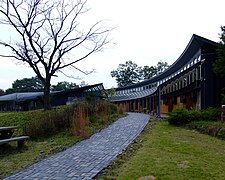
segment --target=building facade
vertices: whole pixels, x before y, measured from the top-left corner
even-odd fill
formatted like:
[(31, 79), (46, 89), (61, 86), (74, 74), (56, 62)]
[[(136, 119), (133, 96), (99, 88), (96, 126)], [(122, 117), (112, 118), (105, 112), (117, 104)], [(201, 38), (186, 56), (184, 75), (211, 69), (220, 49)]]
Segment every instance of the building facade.
[[(24, 92), (22, 93), (14, 93), (0, 96), (0, 112), (9, 111), (25, 111), (39, 109), (43, 108), (43, 92)], [(78, 102), (83, 101), (90, 96), (91, 96), (97, 99), (102, 99), (103, 97), (103, 92), (104, 88), (102, 83), (100, 84), (95, 84), (77, 88), (63, 91), (53, 92), (51, 94), (51, 106), (59, 106)]]
[(216, 58), (216, 53), (217, 43), (194, 34), (183, 53), (180, 56), (170, 67), (160, 74), (152, 78), (130, 86), (116, 88), (116, 95), (111, 97), (111, 101), (115, 103), (126, 111), (149, 112), (156, 113), (159, 115), (170, 112), (177, 107), (182, 107), (188, 109), (205, 109), (209, 107), (215, 107), (220, 105), (221, 94), (221, 90), (225, 85), (225, 80), (216, 76), (213, 72), (213, 63)]

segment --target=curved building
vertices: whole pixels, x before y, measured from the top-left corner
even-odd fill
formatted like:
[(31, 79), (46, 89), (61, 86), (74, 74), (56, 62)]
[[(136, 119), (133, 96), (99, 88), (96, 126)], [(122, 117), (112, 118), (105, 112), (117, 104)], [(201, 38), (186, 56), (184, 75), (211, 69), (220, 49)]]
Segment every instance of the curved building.
[(167, 113), (178, 107), (183, 107), (189, 109), (204, 109), (211, 107), (220, 106), (221, 90), (225, 85), (225, 79), (218, 78), (213, 72), (212, 65), (216, 57), (216, 53), (217, 43), (194, 34), (184, 51), (176, 61), (167, 69), (162, 73), (152, 78), (130, 86), (116, 88), (116, 95), (111, 97), (111, 101), (115, 103), (126, 111), (147, 112), (157, 113), (159, 115), (162, 113)]

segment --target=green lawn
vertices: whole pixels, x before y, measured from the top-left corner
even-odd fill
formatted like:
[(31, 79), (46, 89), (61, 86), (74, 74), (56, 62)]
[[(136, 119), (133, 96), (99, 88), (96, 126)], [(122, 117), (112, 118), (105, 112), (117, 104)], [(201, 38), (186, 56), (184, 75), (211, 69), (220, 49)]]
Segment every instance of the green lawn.
[(17, 150), (17, 147), (16, 142), (10, 144), (13, 146), (6, 152), (7, 151), (1, 152), (0, 150), (0, 179), (25, 168), (41, 159), (52, 155), (62, 150), (62, 148), (66, 148), (69, 147), (77, 142), (81, 140), (81, 138), (74, 136), (68, 131), (64, 131), (52, 136), (43, 138), (35, 141), (30, 140), (25, 144), (28, 146), (28, 150), (25, 150), (21, 152)]
[[(1, 179), (21, 170), (24, 169), (30, 165), (65, 149), (75, 144), (85, 138), (80, 137), (72, 134), (73, 130), (72, 121), (74, 109), (69, 106), (63, 106), (55, 108), (50, 111), (46, 111), (40, 110), (24, 112), (0, 113), (0, 126), (10, 126), (14, 125), (20, 127), (14, 134), (15, 136), (23, 134), (23, 128), (25, 124), (30, 124), (29, 128), (31, 128), (29, 132), (30, 132), (32, 136), (32, 132), (39, 132), (38, 130), (43, 133), (36, 135), (36, 138), (31, 138), (25, 142), (28, 148), (21, 151), (17, 149), (17, 143), (15, 142), (10, 143), (11, 147), (0, 147), (0, 179)], [(114, 111), (109, 114), (105, 114), (104, 109), (99, 110), (98, 113), (94, 112), (94, 115), (90, 116), (90, 122), (89, 126), (85, 129), (85, 133), (87, 136), (92, 134), (100, 130), (105, 127), (119, 118), (124, 116), (127, 114), (117, 114), (117, 110), (115, 106), (110, 105), (110, 109), (114, 107)], [(50, 128), (54, 129), (55, 125), (63, 127), (49, 133), (42, 132), (40, 127), (45, 128)], [(72, 110), (71, 118), (69, 115), (71, 114), (69, 110)], [(52, 127), (52, 122), (55, 122)], [(68, 126), (67, 123), (72, 123)], [(30, 134), (25, 134), (30, 136)]]
[[(130, 157), (126, 158), (122, 156), (114, 162), (116, 163), (106, 170), (106, 175), (102, 177), (105, 179), (112, 179), (116, 177), (118, 179), (137, 179), (144, 176), (153, 176), (157, 179), (211, 179), (225, 179), (225, 141), (220, 140), (194, 131), (172, 126), (171, 126), (166, 122), (161, 123), (157, 122), (152, 129), (148, 126), (138, 139), (139, 148), (131, 155), (128, 153)], [(133, 149), (135, 148), (134, 144), (129, 148)], [(131, 152), (128, 147), (127, 152)]]

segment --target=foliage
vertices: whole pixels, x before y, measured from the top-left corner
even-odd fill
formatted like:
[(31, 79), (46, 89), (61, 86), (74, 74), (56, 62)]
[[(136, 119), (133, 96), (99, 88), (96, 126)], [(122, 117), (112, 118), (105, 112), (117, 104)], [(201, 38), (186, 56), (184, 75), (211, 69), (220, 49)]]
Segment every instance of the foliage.
[[(24, 92), (43, 92), (44, 88), (44, 86), (38, 77), (37, 76), (35, 77), (28, 78), (18, 79), (12, 83), (12, 88), (7, 89), (6, 92), (7, 93)], [(56, 85), (52, 85), (51, 88), (52, 91), (58, 91), (67, 90), (80, 87), (74, 83), (70, 83), (66, 81), (61, 81), (63, 82), (58, 82)]]
[(219, 128), (223, 128), (224, 127), (225, 129), (225, 124), (221, 122), (217, 121), (194, 121), (190, 123), (190, 126), (194, 127), (195, 126), (201, 127), (199, 126), (203, 127), (207, 127), (214, 126)]
[(116, 114), (117, 114), (117, 106), (114, 104), (110, 103), (110, 113), (111, 115)]
[(96, 103), (95, 102), (97, 101), (97, 94), (94, 92), (88, 92), (85, 97), (85, 101), (91, 105)]
[(103, 95), (105, 100), (108, 100), (108, 97), (111, 97), (116, 95), (116, 92), (115, 88), (111, 87), (113, 88), (108, 89), (104, 89), (103, 91)]
[(217, 134), (217, 137), (221, 139), (225, 140), (225, 127), (224, 127), (222, 128), (221, 128)]
[(52, 85), (51, 90), (54, 91), (59, 91), (72, 89), (80, 87), (79, 86), (75, 84), (77, 83), (72, 83), (71, 81), (71, 83), (64, 81), (61, 82), (58, 82), (57, 85)]
[(145, 66), (140, 70), (140, 74), (143, 80), (148, 79), (149, 79), (154, 76), (157, 75), (157, 67), (153, 66), (148, 67), (150, 66)]
[(125, 64), (119, 64), (117, 70), (115, 70), (111, 71), (111, 76), (116, 78), (117, 83), (119, 87), (122, 86), (126, 86), (134, 84), (138, 82), (139, 82), (140, 78), (139, 73), (140, 69), (137, 64), (131, 61), (126, 61)]
[(157, 64), (157, 68), (156, 66), (157, 70), (157, 74), (159, 74), (166, 70), (168, 67), (169, 69), (169, 64), (166, 62), (159, 61)]
[(159, 61), (157, 64), (157, 66), (148, 66), (140, 67), (135, 63), (131, 61), (126, 61), (125, 64), (119, 64), (117, 70), (115, 70), (111, 71), (111, 76), (116, 78), (117, 83), (119, 87), (131, 85), (143, 80), (149, 79), (152, 77), (156, 76), (156, 75), (161, 73), (169, 67), (168, 63), (166, 62)]
[(214, 108), (210, 107), (205, 110), (202, 110), (201, 115), (201, 120), (206, 121), (210, 121), (208, 120), (212, 121), (215, 121), (220, 120), (221, 116), (221, 109), (219, 108)]
[(220, 119), (221, 112), (220, 108), (211, 108), (211, 107), (201, 111), (197, 110), (188, 110), (184, 108), (177, 108), (172, 111), (173, 112), (168, 113), (168, 119), (167, 117), (168, 122), (172, 125), (176, 125), (180, 126), (181, 125), (185, 125), (193, 121), (207, 121), (211, 120), (212, 121), (216, 121)]
[[(135, 149), (134, 145), (129, 146), (127, 150), (116, 160), (115, 165), (113, 162), (102, 174), (104, 176), (98, 179), (132, 179), (130, 180), (139, 179), (152, 179), (147, 177), (153, 176), (156, 179), (213, 179), (223, 179), (225, 175), (224, 169), (225, 167), (225, 157), (224, 150), (225, 142), (191, 130), (184, 129), (179, 127), (171, 126), (166, 122), (150, 122), (155, 125), (151, 128), (147, 127), (139, 137), (138, 141), (133, 142), (135, 145), (140, 147), (132, 153), (133, 149)], [(113, 168), (109, 167), (113, 166)]]
[(225, 140), (225, 124), (221, 122), (217, 121), (194, 121), (196, 122), (192, 122), (187, 125), (188, 128), (191, 129), (195, 130), (201, 133), (207, 134), (211, 136), (219, 138)]
[[(93, 53), (102, 51), (106, 45), (110, 42), (108, 35), (113, 28), (103, 26), (103, 21), (100, 21), (92, 25), (88, 26), (81, 19), (84, 14), (88, 12), (87, 1), (83, 0), (76, 1), (72, 0), (56, 0), (52, 1), (44, 0), (40, 1), (34, 0), (16, 0), (7, 0), (5, 1), (1, 1), (0, 8), (0, 15), (1, 17), (0, 24), (7, 27), (16, 38), (12, 41), (10, 36), (7, 40), (7, 37), (0, 41), (0, 45), (5, 48), (0, 56), (14, 59), (19, 63), (25, 64), (29, 65), (40, 80), (44, 86), (44, 106), (45, 110), (50, 108), (50, 86), (52, 77), (59, 73), (66, 75), (64, 69), (69, 68), (80, 71), (85, 74), (88, 74), (74, 65), (85, 59)], [(76, 49), (79, 53), (74, 53)], [(10, 50), (11, 54), (7, 54)]]
[[(76, 115), (75, 115), (78, 111), (82, 113), (87, 112), (91, 124), (107, 124), (107, 122), (110, 122), (111, 115), (117, 114), (116, 106), (107, 102), (96, 101), (92, 102), (88, 102), (84, 104), (81, 103), (56, 107), (52, 108), (53, 109), (47, 111), (39, 110), (25, 112), (5, 113), (0, 113), (0, 126), (17, 126), (20, 128), (15, 135), (20, 134), (24, 134), (29, 135), (32, 139), (36, 139), (48, 135), (52, 135), (57, 133), (65, 129), (70, 129), (74, 124), (73, 120), (76, 119)], [(83, 111), (79, 110), (79, 106), (83, 106)]]
[(183, 108), (177, 108), (172, 111), (173, 112), (168, 113), (168, 119), (167, 117), (168, 122), (172, 125), (182, 125), (186, 124), (190, 122), (189, 118), (189, 114), (187, 109)]
[(63, 106), (52, 108), (52, 110), (46, 111), (40, 110), (42, 111), (33, 111), (31, 112), (32, 120), (23, 125), (23, 133), (30, 136), (30, 137), (34, 139), (37, 138), (47, 135), (52, 135), (54, 134), (70, 127), (70, 123), (73, 115), (75, 106), (73, 105), (69, 105), (71, 106)]
[(220, 41), (217, 48), (217, 58), (213, 65), (214, 71), (216, 74), (222, 77), (224, 77), (225, 75), (225, 70), (224, 72), (225, 66), (225, 26), (222, 26), (221, 29), (222, 33), (220, 35)]
[(43, 91), (44, 87), (42, 83), (38, 78), (37, 76), (35, 77), (28, 78), (24, 78), (20, 80), (18, 80), (18, 79), (12, 83), (12, 88), (7, 89), (6, 92), (6, 93), (10, 94), (8, 93), (23, 92), (39, 92)]

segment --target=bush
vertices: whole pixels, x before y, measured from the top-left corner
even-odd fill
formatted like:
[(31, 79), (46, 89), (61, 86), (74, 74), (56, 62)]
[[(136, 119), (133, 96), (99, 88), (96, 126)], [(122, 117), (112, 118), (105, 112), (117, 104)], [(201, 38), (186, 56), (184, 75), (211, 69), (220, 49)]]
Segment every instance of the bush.
[(189, 113), (188, 114), (189, 122), (196, 121), (202, 120), (201, 119), (202, 114), (201, 111), (197, 110), (191, 110), (187, 112)]
[(221, 128), (218, 133), (217, 135), (220, 139), (225, 140), (225, 128)]
[(170, 124), (175, 125), (185, 125), (193, 121), (208, 121), (208, 120), (212, 121), (216, 121), (216, 120), (220, 119), (220, 115), (221, 111), (219, 108), (209, 108), (205, 110), (200, 111), (198, 110), (192, 110), (188, 111), (187, 109), (181, 108), (176, 108), (178, 109), (174, 109), (172, 112), (168, 113), (168, 116), (170, 117), (167, 118)]
[(207, 110), (202, 110), (201, 113), (201, 120), (206, 121), (210, 120), (211, 121), (215, 121), (220, 120), (221, 114), (221, 109), (219, 108), (214, 108), (210, 107), (210, 108), (205, 109)]
[[(70, 129), (74, 135), (75, 130), (77, 132), (81, 130), (85, 137), (87, 135), (82, 131), (86, 128), (86, 124), (90, 123), (90, 126), (95, 126), (109, 124), (111, 121), (111, 117), (117, 115), (117, 109), (116, 105), (103, 101), (99, 101), (91, 101), (83, 103), (79, 103), (71, 105), (60, 106), (56, 107), (52, 107), (52, 109), (48, 111), (40, 110), (22, 112), (0, 113), (0, 126), (17, 126), (21, 128), (14, 134), (17, 135), (24, 134), (29, 136), (33, 139), (40, 138), (46, 135), (51, 135), (55, 134), (64, 129)], [(87, 115), (80, 114), (76, 114), (81, 112), (82, 110)], [(83, 127), (83, 120), (85, 120), (85, 127)], [(83, 109), (78, 109), (79, 106), (82, 106)], [(74, 126), (80, 126), (80, 128)]]
[(184, 125), (190, 122), (190, 115), (187, 109), (181, 108), (177, 108), (172, 111), (173, 112), (168, 113), (168, 119), (167, 117), (168, 122), (172, 125)]
[(30, 121), (23, 125), (23, 133), (30, 136), (30, 137), (34, 139), (44, 135), (51, 135), (56, 133), (62, 130), (62, 129), (69, 128), (70, 126), (71, 119), (73, 115), (74, 105), (69, 105), (71, 106), (63, 106), (52, 108), (51, 110), (47, 111), (42, 110), (34, 111), (29, 112), (32, 116), (32, 121)]
[(117, 106), (114, 104), (110, 104), (110, 114), (117, 114)]

